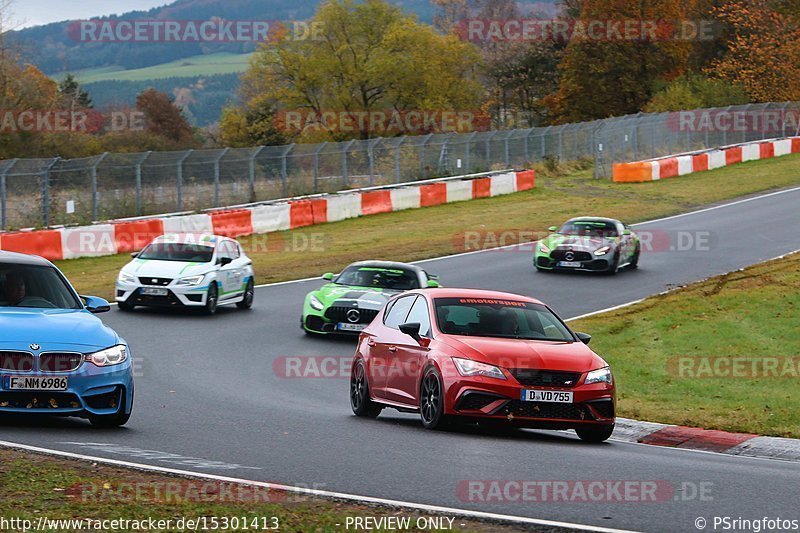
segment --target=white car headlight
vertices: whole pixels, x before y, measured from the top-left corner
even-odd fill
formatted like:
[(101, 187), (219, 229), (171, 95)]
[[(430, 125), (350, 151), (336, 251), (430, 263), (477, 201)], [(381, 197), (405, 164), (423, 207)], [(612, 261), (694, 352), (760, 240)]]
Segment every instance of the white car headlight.
[(309, 303), (311, 307), (315, 310), (320, 311), (324, 309), (324, 305), (316, 296), (312, 294), (309, 299)]
[(594, 251), (594, 255), (597, 256), (601, 256), (605, 255), (610, 251), (611, 247), (609, 246), (604, 246)]
[(99, 367), (103, 367), (116, 365), (124, 363), (128, 357), (127, 348), (123, 345), (117, 345), (85, 356), (85, 360), (94, 364)]
[(453, 357), (452, 359), (461, 375), (466, 377), (483, 376), (506, 380), (506, 378), (502, 371), (496, 366), (478, 362), (467, 359), (457, 358)]
[(118, 281), (122, 283), (136, 283), (136, 278), (133, 276), (124, 272), (125, 271), (120, 271), (120, 272), (118, 276)]
[(600, 369), (592, 371), (588, 373), (584, 384), (603, 383), (608, 383), (609, 385), (613, 383), (613, 378), (612, 373), (610, 367), (607, 366)]
[(550, 248), (542, 242), (540, 242), (539, 245), (539, 249), (541, 253), (548, 254), (551, 252)]
[(193, 276), (179, 279), (176, 283), (177, 286), (196, 286), (201, 284), (205, 277), (205, 275), (199, 275), (197, 276)]

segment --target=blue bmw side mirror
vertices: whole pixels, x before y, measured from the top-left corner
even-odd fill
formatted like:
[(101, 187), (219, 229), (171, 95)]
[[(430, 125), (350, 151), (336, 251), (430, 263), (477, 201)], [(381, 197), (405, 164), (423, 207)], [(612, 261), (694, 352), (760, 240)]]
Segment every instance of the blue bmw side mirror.
[(109, 303), (105, 300), (101, 298), (93, 296), (82, 296), (85, 303), (85, 308), (91, 313), (95, 314), (102, 313), (110, 311), (110, 307)]

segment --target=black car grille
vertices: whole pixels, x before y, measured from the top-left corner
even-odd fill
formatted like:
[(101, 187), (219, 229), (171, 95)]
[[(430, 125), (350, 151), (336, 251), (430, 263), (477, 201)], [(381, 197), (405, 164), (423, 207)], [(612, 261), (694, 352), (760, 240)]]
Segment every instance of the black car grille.
[(537, 402), (527, 402), (519, 400), (511, 400), (495, 414), (525, 418), (557, 419), (580, 420), (595, 420), (584, 405), (578, 404), (555, 403)]
[(460, 411), (471, 410), (480, 410), (495, 401), (502, 399), (491, 395), (474, 392), (470, 392), (465, 394), (464, 394), (457, 404), (456, 409)]
[[(551, 254), (551, 258), (555, 260), (562, 261), (576, 261), (580, 262), (592, 260), (592, 254), (588, 252), (582, 251), (574, 251), (570, 252), (567, 250), (559, 249), (555, 249)], [(566, 256), (569, 252), (573, 255), (572, 259), (568, 259)]]
[(34, 359), (31, 354), (23, 352), (0, 351), (0, 370), (20, 372), (25, 372), (33, 370), (34, 364)]
[(169, 285), (172, 281), (172, 279), (166, 278), (142, 277), (140, 277), (139, 280), (141, 284), (151, 286), (165, 286)]
[(100, 395), (88, 396), (84, 398), (86, 403), (89, 408), (98, 410), (107, 409), (113, 409), (118, 407), (121, 403), (121, 394), (124, 388), (120, 387), (116, 387), (114, 391)]
[(508, 369), (511, 373), (522, 385), (529, 386), (557, 387), (564, 388), (571, 388), (576, 386), (581, 376), (581, 373), (528, 369)]
[[(340, 322), (358, 324), (369, 324), (377, 315), (379, 311), (378, 310), (362, 309), (354, 307), (338, 306), (332, 306), (326, 311), (325, 316), (328, 319), (335, 322)], [(348, 318), (347, 313), (354, 310), (358, 311), (359, 315), (357, 321), (353, 321)]]
[(39, 356), (39, 368), (44, 372), (70, 372), (76, 370), (83, 363), (84, 357), (82, 354), (70, 353), (46, 353)]
[(6, 408), (17, 409), (73, 409), (80, 408), (81, 405), (76, 395), (62, 392), (27, 391), (19, 392), (0, 392), (0, 409)]

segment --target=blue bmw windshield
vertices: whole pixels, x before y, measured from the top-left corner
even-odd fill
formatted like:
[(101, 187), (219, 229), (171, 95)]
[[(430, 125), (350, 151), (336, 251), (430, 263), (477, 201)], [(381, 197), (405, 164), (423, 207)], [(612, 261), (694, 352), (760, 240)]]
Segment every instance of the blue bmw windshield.
[(12, 307), (19, 308), (65, 309), (83, 309), (82, 305), (57, 270), (49, 266), (25, 265), (2, 263), (0, 267), (0, 308)]

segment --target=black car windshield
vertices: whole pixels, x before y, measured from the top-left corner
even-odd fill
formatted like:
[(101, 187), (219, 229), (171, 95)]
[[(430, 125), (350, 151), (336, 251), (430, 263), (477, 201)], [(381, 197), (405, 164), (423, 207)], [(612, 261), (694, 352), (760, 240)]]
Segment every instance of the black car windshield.
[(401, 269), (391, 269), (375, 267), (347, 267), (335, 280), (335, 284), (363, 287), (369, 287), (403, 291), (420, 288), (418, 277), (415, 272)]
[(188, 243), (171, 243), (162, 242), (149, 244), (137, 257), (138, 259), (149, 260), (172, 261), (202, 263), (211, 262), (213, 255), (215, 249), (211, 246)]
[(57, 270), (48, 266), (28, 265), (1, 263), (0, 268), (0, 307), (59, 309), (82, 309), (82, 305)]
[(603, 221), (573, 221), (564, 224), (558, 232), (559, 234), (573, 236), (598, 237), (618, 237), (617, 227), (614, 223)]
[(544, 305), (527, 302), (499, 299), (482, 298), (439, 298), (435, 300), (436, 317), (440, 331), (446, 334), (566, 342), (574, 342), (575, 339), (567, 327)]

